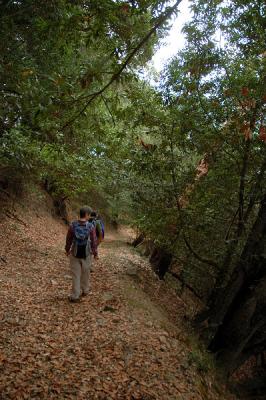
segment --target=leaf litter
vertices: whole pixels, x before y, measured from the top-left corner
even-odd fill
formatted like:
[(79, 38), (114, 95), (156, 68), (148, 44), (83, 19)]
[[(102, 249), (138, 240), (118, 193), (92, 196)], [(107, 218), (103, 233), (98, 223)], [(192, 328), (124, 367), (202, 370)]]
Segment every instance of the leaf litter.
[[(0, 400), (11, 399), (69, 399), (182, 400), (233, 399), (231, 395), (216, 388), (214, 374), (202, 375), (194, 365), (188, 365), (189, 346), (184, 338), (187, 333), (183, 330), (184, 301), (178, 298), (176, 293), (156, 278), (146, 260), (127, 245), (128, 233), (110, 233), (100, 249), (100, 259), (94, 266), (94, 271), (91, 275), (91, 293), (78, 304), (68, 304), (67, 297), (71, 283), (68, 268), (68, 261), (63, 252), (66, 227), (47, 213), (37, 216), (33, 213), (24, 211), (23, 219), (28, 223), (21, 224), (3, 220), (0, 237), (1, 244), (0, 257), (6, 261), (0, 264), (0, 327)], [(203, 383), (208, 387), (207, 391), (202, 389)]]

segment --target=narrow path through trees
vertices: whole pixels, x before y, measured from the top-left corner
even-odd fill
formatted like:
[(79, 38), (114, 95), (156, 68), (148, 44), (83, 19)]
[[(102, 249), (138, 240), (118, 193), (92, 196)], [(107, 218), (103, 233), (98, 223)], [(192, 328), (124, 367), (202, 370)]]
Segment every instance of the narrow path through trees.
[(24, 218), (25, 226), (8, 220), (3, 223), (1, 233), (2, 252), (5, 256), (5, 263), (1, 263), (0, 320), (1, 327), (0, 342), (0, 387), (1, 399), (163, 399), (171, 400), (229, 399), (230, 395), (221, 393), (210, 372), (201, 371), (192, 346), (183, 331), (181, 320), (185, 305), (170, 289), (166, 291), (163, 285), (153, 274), (146, 260), (137, 254), (126, 242), (129, 238), (121, 234), (109, 234), (100, 252), (100, 259), (91, 275), (91, 295), (84, 298), (80, 304), (68, 304), (67, 296), (71, 283), (67, 267), (68, 261), (62, 252), (66, 227), (51, 217), (31, 215)]

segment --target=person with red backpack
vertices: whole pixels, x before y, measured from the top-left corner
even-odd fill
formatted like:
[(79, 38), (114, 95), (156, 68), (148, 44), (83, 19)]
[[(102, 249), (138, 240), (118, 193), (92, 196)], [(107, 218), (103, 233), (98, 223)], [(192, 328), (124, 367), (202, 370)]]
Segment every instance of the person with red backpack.
[(87, 207), (80, 208), (79, 219), (75, 221), (70, 225), (66, 238), (66, 242), (65, 249), (66, 253), (70, 258), (70, 269), (72, 277), (72, 292), (68, 300), (72, 302), (77, 302), (80, 300), (80, 296), (86, 296), (89, 292), (89, 274), (92, 262), (91, 257), (93, 253), (94, 258), (98, 258), (97, 247), (97, 238), (95, 232), (95, 227), (93, 223), (89, 222), (89, 215)]

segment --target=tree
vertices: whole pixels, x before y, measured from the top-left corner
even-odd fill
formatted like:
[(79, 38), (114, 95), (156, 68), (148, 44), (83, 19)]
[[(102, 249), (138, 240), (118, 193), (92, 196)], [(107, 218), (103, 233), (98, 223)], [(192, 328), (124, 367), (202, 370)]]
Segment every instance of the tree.
[(84, 170), (88, 171), (95, 160), (94, 148), (98, 146), (103, 139), (103, 131), (113, 125), (110, 102), (119, 103), (119, 92), (125, 81), (132, 79), (137, 71), (151, 56), (155, 44), (167, 28), (169, 18), (177, 9), (179, 1), (169, 7), (167, 1), (126, 2), (122, 1), (77, 1), (71, 2), (60, 0), (49, 3), (42, 1), (38, 3), (29, 0), (25, 2), (10, 1), (3, 4), (1, 8), (1, 35), (2, 39), (1, 58), (2, 69), (0, 87), (2, 95), (0, 133), (2, 171), (11, 170), (15, 173), (26, 170), (37, 175), (51, 175), (51, 181), (57, 180), (57, 191), (72, 192), (80, 187), (84, 187), (93, 180), (94, 169), (87, 183), (81, 183), (79, 177)]
[(205, 341), (230, 374), (251, 355), (265, 350), (266, 336), (265, 296), (266, 152), (265, 93), (266, 82), (265, 31), (265, 4), (259, 1), (192, 1), (193, 20), (185, 27), (187, 45), (166, 67), (159, 87), (155, 88), (141, 77), (140, 70), (150, 58), (159, 38), (165, 34), (170, 16), (177, 11), (179, 0), (172, 5), (166, 1), (72, 1), (34, 2), (5, 1), (0, 9), (2, 44), (1, 53), (1, 81), (0, 140), (1, 174), (7, 175), (7, 171), (44, 181), (55, 196), (61, 198), (86, 195), (93, 190), (104, 195), (113, 215), (119, 210), (122, 217), (127, 218), (166, 255), (167, 269), (174, 258), (182, 271), (182, 278), (205, 303), (206, 308), (198, 318)]
[(265, 5), (257, 2), (216, 2), (194, 1), (192, 5), (194, 16), (192, 22), (186, 26), (187, 46), (166, 68), (159, 94), (145, 85), (138, 89), (138, 95), (131, 91), (129, 110), (134, 141), (130, 162), (131, 180), (135, 183), (132, 198), (136, 224), (159, 247), (172, 254), (182, 267), (185, 279), (206, 302), (206, 309), (198, 319), (202, 323), (202, 333), (209, 348), (214, 351), (229, 374), (251, 356), (265, 350), (265, 298), (263, 290), (265, 286), (265, 168), (266, 164), (265, 129), (265, 57), (263, 44), (265, 40)]

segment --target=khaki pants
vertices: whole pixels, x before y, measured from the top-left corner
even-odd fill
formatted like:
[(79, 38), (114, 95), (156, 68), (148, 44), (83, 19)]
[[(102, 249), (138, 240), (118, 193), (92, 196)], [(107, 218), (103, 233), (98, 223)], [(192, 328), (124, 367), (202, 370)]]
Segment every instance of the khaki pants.
[(70, 268), (72, 279), (72, 292), (70, 297), (74, 300), (78, 299), (82, 294), (88, 294), (89, 290), (89, 275), (91, 264), (91, 255), (90, 255), (85, 259), (81, 259), (77, 258), (72, 255), (70, 255)]

